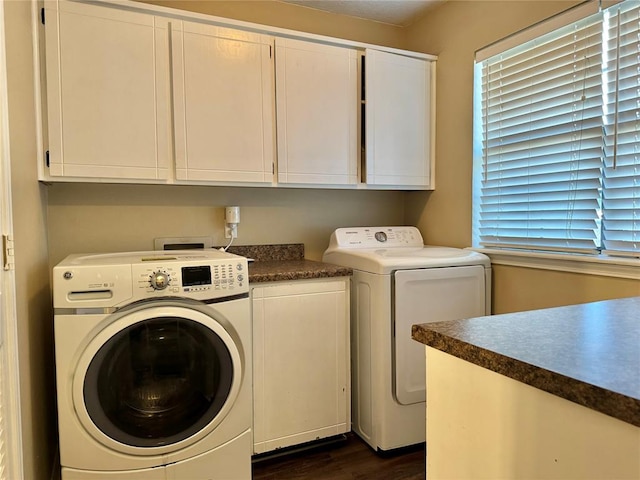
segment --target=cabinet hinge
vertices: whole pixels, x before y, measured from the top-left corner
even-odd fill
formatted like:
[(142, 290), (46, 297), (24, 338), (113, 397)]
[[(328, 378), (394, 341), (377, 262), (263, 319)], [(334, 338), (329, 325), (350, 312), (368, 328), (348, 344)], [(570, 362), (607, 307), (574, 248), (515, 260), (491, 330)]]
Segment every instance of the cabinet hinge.
[(41, 8), (41, 22), (44, 26), (45, 22), (45, 8)]
[(3, 234), (2, 237), (3, 264), (3, 268), (5, 271), (12, 270), (14, 265), (13, 258), (14, 260), (14, 247), (13, 236)]
[(270, 52), (270, 58), (272, 58), (272, 51), (273, 47), (271, 45), (269, 46)]
[(50, 156), (49, 151), (48, 149), (45, 153), (45, 161), (47, 169), (49, 166), (50, 168)]

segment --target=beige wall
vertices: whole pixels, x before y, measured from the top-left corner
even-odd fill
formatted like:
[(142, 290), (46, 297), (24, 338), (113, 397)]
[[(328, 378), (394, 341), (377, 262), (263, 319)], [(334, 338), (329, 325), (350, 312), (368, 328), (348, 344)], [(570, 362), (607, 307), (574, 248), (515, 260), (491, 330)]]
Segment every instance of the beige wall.
[(559, 306), (602, 300), (635, 296), (640, 295), (640, 281), (624, 278), (620, 278), (527, 268), (499, 265), (493, 265), (493, 305), (494, 313), (501, 313)]
[(50, 478), (57, 441), (55, 426), (55, 393), (54, 388), (51, 301), (46, 239), (46, 189), (37, 182), (36, 122), (34, 100), (31, 13), (31, 3), (26, 1), (1, 2), (5, 17), (9, 103), (9, 117), (13, 228), (15, 244), (16, 290), (22, 433), (25, 479), (43, 480)]
[(50, 260), (53, 265), (70, 253), (148, 250), (153, 248), (153, 239), (159, 237), (190, 236), (211, 236), (216, 245), (224, 245), (229, 241), (224, 238), (224, 205), (239, 205), (241, 218), (237, 244), (305, 243), (306, 258), (320, 260), (333, 230), (342, 226), (393, 224), (403, 223), (404, 214), (403, 194), (399, 192), (327, 190), (311, 189), (206, 187), (191, 186), (110, 185), (55, 184), (49, 187), (49, 232)]
[(402, 48), (404, 36), (404, 31), (401, 27), (340, 15), (328, 13), (313, 9), (271, 0), (248, 1), (240, 0), (137, 0), (147, 3), (233, 19), (316, 34), (398, 48)]
[[(472, 209), (471, 186), (472, 177), (473, 79), (474, 52), (479, 49), (508, 35), (564, 10), (580, 2), (574, 1), (456, 1), (450, 0), (407, 29), (406, 48), (423, 51), (438, 55), (437, 67), (436, 162), (436, 190), (432, 192), (414, 192), (406, 194), (406, 223), (417, 225), (428, 243), (462, 247), (471, 245), (471, 219)], [(498, 266), (494, 268), (493, 303), (494, 313), (499, 313), (592, 301), (610, 298), (640, 295), (640, 281), (530, 269)]]

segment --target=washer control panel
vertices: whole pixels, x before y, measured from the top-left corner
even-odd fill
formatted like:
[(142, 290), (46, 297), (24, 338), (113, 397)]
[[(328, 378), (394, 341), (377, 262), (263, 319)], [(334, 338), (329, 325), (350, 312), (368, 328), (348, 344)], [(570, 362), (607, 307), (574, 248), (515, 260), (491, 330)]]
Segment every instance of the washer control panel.
[(157, 292), (166, 295), (174, 294), (184, 296), (202, 297), (198, 294), (225, 292), (234, 294), (236, 290), (245, 290), (247, 286), (247, 266), (246, 259), (219, 261), (202, 263), (194, 262), (187, 264), (164, 263), (160, 261), (149, 260), (149, 264), (132, 265), (132, 271), (135, 285), (138, 291), (143, 291), (150, 294)]
[(210, 300), (249, 293), (248, 261), (244, 257), (212, 249), (157, 252), (140, 252), (103, 254), (72, 254), (53, 268), (54, 308), (110, 308), (142, 299), (177, 296), (197, 300)]
[(419, 231), (416, 227), (408, 226), (399, 226), (397, 227), (370, 227), (338, 228), (332, 235), (330, 242), (330, 247), (351, 248), (378, 248), (382, 246), (387, 247), (423, 247), (423, 239)]

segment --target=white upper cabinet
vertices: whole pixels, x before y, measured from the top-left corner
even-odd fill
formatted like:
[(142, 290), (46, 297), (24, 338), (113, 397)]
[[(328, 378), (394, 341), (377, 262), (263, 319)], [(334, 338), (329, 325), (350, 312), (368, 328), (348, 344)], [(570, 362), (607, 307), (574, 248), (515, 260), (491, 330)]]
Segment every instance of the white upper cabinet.
[(276, 70), (278, 182), (283, 183), (318, 184), (356, 184), (358, 180), (358, 68), (357, 53), (355, 49), (276, 37)]
[(272, 54), (273, 37), (200, 23), (175, 21), (172, 36), (172, 52), (175, 131), (176, 179), (181, 180), (240, 182), (271, 182), (273, 177), (275, 146), (273, 66)]
[(365, 163), (366, 183), (370, 185), (384, 185), (432, 189), (431, 167), (432, 163), (431, 146), (432, 136), (431, 73), (431, 61), (366, 48), (365, 55), (365, 139), (366, 159)]
[(166, 20), (152, 15), (88, 4), (62, 1), (46, 3), (46, 69), (48, 106), (49, 172), (51, 176), (102, 178), (148, 179), (155, 180), (167, 178), (170, 158), (170, 104), (168, 56), (169, 40)]
[(40, 179), (51, 181), (106, 181), (140, 183), (212, 184), (395, 189), (433, 189), (434, 152), (434, 85), (435, 57), (268, 27), (134, 2), (45, 0), (45, 43), (47, 130), (43, 135), (49, 155)]

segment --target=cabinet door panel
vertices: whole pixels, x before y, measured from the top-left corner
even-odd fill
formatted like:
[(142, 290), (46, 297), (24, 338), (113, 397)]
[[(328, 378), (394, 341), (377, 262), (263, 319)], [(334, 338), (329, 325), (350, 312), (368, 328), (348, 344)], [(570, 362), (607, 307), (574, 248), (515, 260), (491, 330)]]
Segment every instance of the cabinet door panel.
[(356, 50), (295, 40), (276, 38), (276, 85), (278, 134), (278, 181), (285, 183), (355, 184), (357, 180), (357, 58)]
[(182, 31), (176, 31), (172, 48), (174, 75), (174, 97), (176, 140), (176, 175), (177, 179), (250, 182), (270, 182), (273, 176), (274, 141), (273, 110), (273, 70), (271, 57), (272, 37), (220, 27), (184, 22)]
[(343, 433), (350, 429), (350, 395), (348, 315), (348, 296), (345, 280), (330, 282), (298, 282), (305, 292), (301, 290), (293, 283), (290, 290), (285, 286), (254, 288), (253, 307), (254, 341), (254, 452), (259, 453)]
[(428, 187), (430, 183), (431, 119), (431, 106), (430, 65), (429, 61), (368, 49), (365, 54), (366, 108), (366, 182), (370, 184), (407, 186), (411, 185)]
[(150, 15), (73, 2), (48, 3), (46, 29), (47, 83), (49, 126), (50, 176), (67, 176), (158, 179), (167, 177), (169, 160), (169, 109), (168, 33), (166, 21)]

